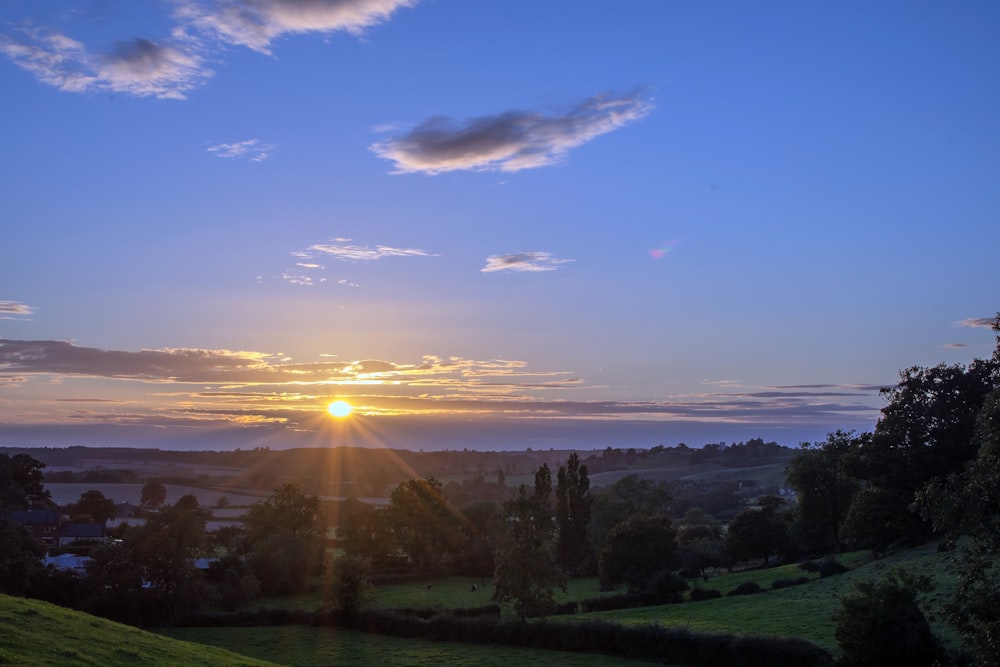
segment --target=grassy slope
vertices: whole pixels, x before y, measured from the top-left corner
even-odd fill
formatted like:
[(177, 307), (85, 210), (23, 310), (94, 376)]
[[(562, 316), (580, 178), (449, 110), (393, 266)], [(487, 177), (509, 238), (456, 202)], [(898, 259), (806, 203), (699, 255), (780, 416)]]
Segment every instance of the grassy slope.
[(272, 664), (217, 648), (182, 642), (39, 601), (0, 595), (0, 664), (67, 667), (91, 665), (100, 666), (133, 664), (173, 666), (177, 665), (233, 667), (254, 667)]
[[(728, 597), (700, 602), (604, 612), (570, 617), (577, 620), (598, 617), (625, 624), (657, 623), (673, 626), (687, 626), (693, 630), (797, 637), (811, 641), (831, 651), (837, 651), (831, 614), (839, 607), (839, 596), (852, 592), (851, 581), (876, 578), (893, 567), (899, 566), (915, 574), (929, 574), (936, 582), (936, 589), (922, 598), (923, 608), (935, 632), (954, 646), (955, 637), (940, 619), (940, 605), (951, 597), (957, 576), (952, 554), (937, 553), (936, 545), (931, 544), (912, 550), (899, 552), (877, 561), (871, 561), (860, 554), (850, 554), (841, 559), (845, 564), (857, 566), (846, 574), (825, 579), (816, 579), (804, 585), (745, 596)], [(754, 581), (767, 590), (777, 578), (795, 578), (805, 574), (794, 565), (765, 570), (756, 570), (720, 576), (702, 585), (725, 593), (744, 581)]]

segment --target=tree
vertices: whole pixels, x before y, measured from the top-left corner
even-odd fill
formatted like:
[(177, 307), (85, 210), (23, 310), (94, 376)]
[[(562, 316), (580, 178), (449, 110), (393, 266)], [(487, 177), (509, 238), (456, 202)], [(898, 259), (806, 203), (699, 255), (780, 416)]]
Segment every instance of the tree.
[(87, 522), (91, 521), (102, 524), (115, 517), (116, 513), (116, 507), (114, 501), (108, 498), (99, 490), (89, 490), (82, 493), (78, 501), (70, 505), (68, 509), (70, 514), (77, 520)]
[(250, 562), (263, 590), (272, 594), (287, 594), (304, 590), (307, 575), (319, 573), (322, 564), (326, 528), (318, 497), (304, 494), (296, 484), (286, 484), (275, 489), (272, 495), (254, 504), (243, 519), (247, 530), (245, 542)]
[(389, 504), (384, 511), (384, 520), (392, 535), (394, 543), (410, 560), (417, 569), (426, 572), (436, 572), (443, 569), (465, 550), (468, 538), (464, 530), (464, 516), (443, 496), (441, 483), (432, 478), (424, 480), (410, 480), (401, 484), (391, 493)]
[(859, 481), (848, 474), (845, 468), (845, 458), (864, 438), (855, 436), (854, 432), (838, 431), (828, 434), (825, 442), (813, 444), (804, 443), (801, 450), (792, 458), (786, 470), (786, 477), (789, 484), (795, 491), (798, 499), (794, 531), (800, 545), (808, 552), (836, 553), (841, 550), (840, 530), (852, 502), (859, 489)]
[(525, 486), (521, 484), (517, 497), (504, 503), (500, 513), (496, 555), (495, 588), (492, 599), (500, 603), (513, 602), (516, 615), (522, 621), (528, 617), (550, 613), (555, 608), (554, 591), (556, 586), (565, 591), (566, 579), (554, 556), (554, 533), (550, 510), (544, 501), (544, 493), (529, 495)]
[(843, 655), (845, 665), (905, 665), (918, 667), (939, 664), (942, 653), (940, 643), (934, 636), (917, 600), (917, 593), (930, 591), (932, 587), (929, 577), (912, 577), (903, 571), (896, 569), (878, 581), (859, 581), (854, 583), (855, 592), (842, 598), (840, 607), (834, 614), (835, 636)]
[(41, 559), (45, 551), (23, 525), (0, 516), (0, 593), (18, 596), (26, 595), (31, 592), (33, 579), (42, 573)]
[(44, 488), (44, 476), (43, 471), (45, 464), (22, 452), (11, 456), (0, 452), (0, 507), (7, 509), (24, 508), (39, 505), (46, 507), (52, 507), (50, 492)]
[(372, 603), (374, 597), (374, 588), (369, 579), (373, 570), (369, 560), (353, 555), (343, 555), (329, 562), (324, 576), (323, 587), (323, 604), (329, 606), (335, 606), (343, 615), (352, 616)]
[(140, 503), (143, 508), (156, 508), (162, 505), (166, 500), (167, 492), (166, 488), (162, 483), (154, 481), (147, 481), (142, 488), (141, 493), (141, 498)]
[(599, 570), (602, 590), (610, 590), (615, 585), (623, 582), (628, 584), (630, 592), (637, 592), (645, 588), (657, 573), (672, 570), (676, 565), (677, 544), (675, 531), (669, 518), (662, 516), (650, 516), (634, 515), (611, 530), (600, 555)]
[(558, 540), (557, 551), (559, 562), (566, 571), (572, 572), (579, 567), (587, 555), (587, 534), (593, 500), (589, 490), (589, 479), (587, 466), (580, 463), (579, 455), (574, 452), (569, 457), (565, 466), (560, 466), (557, 475), (556, 498), (556, 520), (558, 528)]
[(596, 493), (591, 507), (591, 518), (589, 536), (591, 548), (595, 553), (599, 553), (603, 547), (611, 529), (634, 515), (666, 515), (672, 499), (670, 491), (665, 484), (646, 479), (642, 479), (636, 474), (631, 474), (617, 481), (611, 487), (603, 489)]
[(761, 559), (766, 567), (771, 556), (788, 551), (791, 546), (785, 516), (779, 510), (784, 501), (774, 496), (765, 496), (758, 500), (759, 507), (746, 509), (736, 515), (728, 526), (726, 537), (726, 550), (735, 561), (743, 561)]

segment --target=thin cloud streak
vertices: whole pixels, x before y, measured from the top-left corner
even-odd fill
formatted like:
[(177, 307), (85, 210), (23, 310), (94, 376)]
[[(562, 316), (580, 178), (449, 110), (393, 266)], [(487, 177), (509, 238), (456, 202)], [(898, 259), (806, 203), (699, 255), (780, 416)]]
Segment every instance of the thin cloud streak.
[(423, 122), (407, 134), (373, 144), (370, 148), (379, 157), (394, 163), (394, 173), (421, 173), (432, 175), (453, 171), (491, 171), (512, 172), (557, 164), (564, 160), (569, 151), (597, 137), (641, 119), (651, 112), (652, 104), (639, 92), (615, 97), (610, 94), (595, 95), (567, 111), (553, 115), (545, 115), (541, 112), (516, 110), (458, 122), (446, 116), (435, 116)]
[(488, 256), (486, 265), (479, 271), (486, 273), (502, 271), (531, 272), (552, 271), (558, 269), (559, 265), (573, 261), (568, 259), (561, 259), (554, 257), (549, 252), (526, 252), (522, 253)]
[(29, 317), (34, 313), (34, 308), (28, 305), (19, 302), (11, 301), (0, 301), (0, 319), (7, 319), (9, 320)]
[(954, 323), (954, 326), (962, 327), (983, 328), (992, 328), (997, 320), (994, 318), (968, 318)]
[(246, 156), (250, 161), (259, 163), (267, 159), (277, 147), (276, 145), (261, 143), (259, 139), (254, 138), (238, 142), (230, 143), (224, 143), (208, 147), (206, 151), (220, 158), (238, 158)]

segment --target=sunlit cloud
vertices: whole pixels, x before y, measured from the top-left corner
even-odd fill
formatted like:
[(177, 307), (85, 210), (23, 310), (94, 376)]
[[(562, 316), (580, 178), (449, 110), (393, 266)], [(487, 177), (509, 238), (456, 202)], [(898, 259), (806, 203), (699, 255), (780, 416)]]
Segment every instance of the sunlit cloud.
[(34, 308), (28, 305), (22, 303), (11, 301), (0, 301), (0, 320), (5, 319), (13, 319), (28, 318), (34, 313)]
[(389, 19), (397, 10), (416, 5), (419, 0), (222, 0), (208, 1), (180, 0), (176, 15), (182, 22), (223, 42), (244, 46), (263, 53), (271, 53), (270, 47), (278, 37), (288, 34), (346, 32), (357, 35)]
[(109, 92), (164, 99), (185, 99), (189, 92), (205, 84), (214, 74), (206, 63), (219, 60), (228, 47), (238, 44), (270, 55), (272, 42), (283, 35), (342, 32), (358, 35), (387, 20), (399, 9), (416, 5), (420, 0), (174, 0), (170, 19), (174, 23), (168, 34), (157, 40), (135, 35), (135, 26), (121, 25), (121, 38), (111, 50), (96, 49), (52, 26), (41, 26), (35, 21), (26, 21), (17, 29), (0, 37), (0, 52), (42, 82), (63, 91), (81, 93)]
[(297, 256), (304, 258), (314, 257), (318, 255), (327, 256), (346, 261), (372, 261), (390, 257), (423, 257), (436, 256), (427, 251), (420, 249), (399, 248), (382, 245), (377, 245), (373, 247), (350, 244), (350, 239), (338, 238), (328, 243), (314, 244), (305, 251), (298, 252)]
[(486, 266), (479, 270), (484, 273), (502, 271), (529, 272), (552, 271), (557, 269), (562, 264), (567, 263), (574, 260), (556, 258), (547, 252), (524, 252), (512, 254), (491, 256), (486, 259)]
[(259, 139), (255, 138), (233, 143), (224, 143), (208, 147), (206, 151), (212, 153), (216, 156), (222, 158), (238, 158), (245, 157), (253, 162), (262, 162), (268, 158), (277, 147), (276, 145), (261, 143)]
[(44, 83), (64, 91), (82, 93), (105, 92), (124, 93), (140, 97), (154, 97), (164, 99), (184, 99), (187, 92), (202, 85), (214, 73), (204, 65), (203, 58), (182, 43), (160, 43), (145, 39), (134, 39), (120, 42), (108, 53), (92, 53), (80, 42), (57, 32), (47, 32), (37, 28), (26, 28), (16, 33), (0, 36), (0, 52)]
[(954, 323), (954, 326), (978, 328), (992, 328), (996, 320), (993, 318), (968, 318)]
[(653, 109), (651, 103), (641, 92), (619, 96), (604, 94), (589, 98), (567, 111), (550, 115), (537, 111), (513, 110), (494, 115), (458, 121), (445, 116), (435, 116), (425, 121), (406, 134), (373, 144), (370, 149), (378, 156), (393, 163), (395, 173), (424, 173), (430, 175), (453, 171), (491, 171), (512, 172), (551, 165), (561, 162), (569, 151), (595, 138), (643, 118)]

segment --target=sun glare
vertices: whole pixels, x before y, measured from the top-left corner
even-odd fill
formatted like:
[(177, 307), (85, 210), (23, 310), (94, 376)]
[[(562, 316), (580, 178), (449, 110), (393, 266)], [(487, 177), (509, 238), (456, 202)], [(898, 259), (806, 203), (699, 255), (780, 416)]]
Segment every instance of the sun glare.
[(352, 406), (344, 400), (337, 400), (329, 403), (328, 410), (329, 414), (335, 417), (340, 418), (346, 417), (352, 413)]

